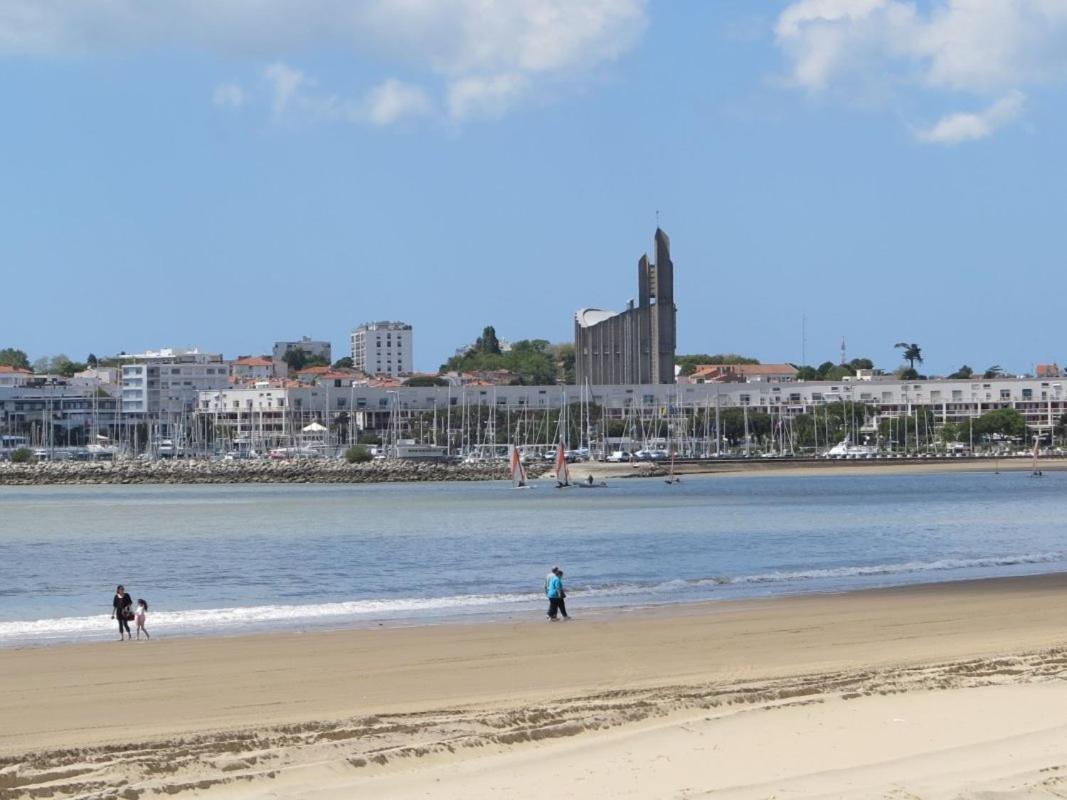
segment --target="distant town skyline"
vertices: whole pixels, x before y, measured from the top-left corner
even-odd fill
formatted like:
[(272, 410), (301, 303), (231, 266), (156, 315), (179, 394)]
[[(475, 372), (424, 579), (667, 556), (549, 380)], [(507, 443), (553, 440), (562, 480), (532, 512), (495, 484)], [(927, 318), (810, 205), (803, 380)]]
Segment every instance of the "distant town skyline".
[(1014, 374), (1066, 358), (1056, 312), (1045, 307), (1066, 289), (1064, 234), (1067, 11), (1036, 0), (984, 5), (958, 0), (746, 3), (526, 0), (487, 5), (456, 0), (420, 5), (373, 2), (342, 14), (334, 2), (260, 3), (255, 25), (224, 5), (85, 1), (31, 14), (35, 0), (10, 0), (0, 19), (3, 179), (0, 183), (0, 346), (74, 358), (186, 345), (235, 356), (268, 353), (274, 341), (305, 337), (332, 342), (335, 358), (347, 353), (351, 332), (368, 319), (399, 319), (414, 326), (416, 371), (433, 371), (489, 324), (506, 340), (572, 341), (575, 309), (591, 305), (620, 312), (632, 295), (637, 254), (649, 250), (657, 221), (670, 232), (677, 271), (678, 353), (736, 352), (769, 362), (838, 361), (843, 337), (850, 357), (867, 357), (887, 371), (903, 363), (896, 342), (921, 344), (926, 374), (948, 374), (965, 363), (980, 371), (996, 363)]

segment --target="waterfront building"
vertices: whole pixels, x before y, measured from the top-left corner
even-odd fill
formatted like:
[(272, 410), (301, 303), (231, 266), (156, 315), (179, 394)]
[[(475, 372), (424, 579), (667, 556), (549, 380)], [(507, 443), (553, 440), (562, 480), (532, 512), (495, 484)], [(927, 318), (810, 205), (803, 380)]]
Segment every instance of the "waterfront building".
[(289, 376), (288, 366), (284, 359), (285, 354), (290, 350), (299, 350), (304, 352), (307, 357), (319, 357), (328, 362), (332, 362), (332, 348), (330, 342), (313, 340), (305, 336), (298, 341), (280, 341), (273, 343), (272, 358), (274, 376), (284, 378)]
[(482, 419), (484, 425), (490, 409), (513, 416), (587, 403), (600, 407), (608, 419), (629, 420), (637, 430), (667, 413), (701, 413), (708, 417), (734, 407), (772, 415), (777, 420), (822, 413), (822, 408), (842, 403), (860, 403), (872, 409), (871, 426), (884, 418), (910, 417), (920, 410), (928, 412), (934, 426), (964, 422), (996, 409), (1011, 408), (1023, 416), (1032, 434), (1040, 434), (1049, 442), (1061, 416), (1067, 413), (1067, 394), (1061, 381), (1032, 378), (902, 381), (877, 375), (869, 381), (774, 382), (563, 386), (464, 386), (390, 387), (370, 386), (239, 389), (200, 394), (197, 414), (210, 417), (215, 430), (228, 430), (247, 436), (251, 431), (278, 444), (313, 420), (334, 425), (342, 412), (361, 429), (387, 431), (398, 413), (404, 418), (437, 412), (439, 421), (448, 418), (453, 432), (460, 419)]
[(16, 386), (0, 387), (0, 435), (24, 437), (33, 447), (66, 446), (78, 446), (97, 443), (99, 436), (114, 438), (119, 435), (123, 422), (117, 385), (91, 385), (68, 383), (58, 378)]
[(413, 333), (411, 324), (400, 322), (381, 321), (362, 324), (351, 333), (351, 354), (354, 369), (370, 375), (388, 375), (393, 377), (411, 374), (413, 370)]
[(638, 261), (638, 305), (631, 300), (623, 312), (617, 313), (594, 308), (580, 309), (575, 316), (575, 364), (578, 384), (670, 384), (675, 382), (676, 315), (673, 287), (673, 264), (670, 257), (670, 243), (666, 233), (657, 227), (655, 235), (655, 262), (650, 262), (646, 253)]
[(196, 349), (165, 348), (160, 350), (121, 356), (125, 363), (122, 367), (121, 388), (122, 411), (149, 426), (151, 440), (173, 436), (183, 417), (194, 411), (199, 393), (203, 391), (215, 391), (229, 387), (229, 365), (220, 354), (203, 353)]

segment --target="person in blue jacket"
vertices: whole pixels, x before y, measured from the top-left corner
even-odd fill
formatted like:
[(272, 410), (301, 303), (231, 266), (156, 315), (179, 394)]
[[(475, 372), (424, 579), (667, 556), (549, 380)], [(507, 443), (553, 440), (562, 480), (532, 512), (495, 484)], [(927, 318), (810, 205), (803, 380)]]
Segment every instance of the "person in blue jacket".
[(569, 619), (565, 605), (565, 593), (562, 582), (563, 570), (556, 565), (546, 577), (545, 589), (549, 602), (547, 616), (550, 621), (557, 621), (560, 615), (564, 620)]

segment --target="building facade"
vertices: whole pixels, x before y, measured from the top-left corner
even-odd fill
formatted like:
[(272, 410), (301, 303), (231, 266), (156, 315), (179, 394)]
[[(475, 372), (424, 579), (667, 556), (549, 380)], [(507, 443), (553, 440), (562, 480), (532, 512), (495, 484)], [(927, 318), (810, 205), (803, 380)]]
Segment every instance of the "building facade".
[(411, 325), (400, 322), (381, 321), (362, 324), (351, 333), (351, 356), (353, 360), (353, 368), (368, 375), (385, 375), (394, 376), (407, 375), (413, 373), (413, 334)]
[(274, 376), (274, 367), (272, 359), (256, 356), (246, 356), (234, 360), (231, 365), (232, 377), (234, 381), (240, 382), (268, 380)]
[(332, 362), (332, 348), (330, 342), (312, 340), (306, 336), (297, 341), (283, 341), (275, 342), (272, 351), (272, 357), (274, 376), (282, 378), (288, 377), (288, 365), (284, 359), (285, 354), (291, 349), (303, 351), (309, 357), (322, 357), (327, 363)]
[(929, 411), (933, 424), (960, 423), (997, 409), (1011, 408), (1023, 416), (1032, 434), (1051, 435), (1067, 409), (1067, 395), (1063, 381), (1034, 378), (904, 381), (889, 378), (859, 381), (773, 383), (769, 382), (734, 383), (554, 386), (373, 387), (362, 385), (291, 388), (235, 388), (219, 393), (200, 393), (197, 414), (210, 417), (216, 429), (232, 428), (234, 435), (246, 435), (253, 429), (263, 438), (278, 440), (314, 420), (333, 425), (342, 412), (356, 421), (360, 428), (386, 429), (394, 413), (410, 414), (452, 410), (453, 422), (474, 407), (490, 407), (511, 414), (552, 409), (588, 402), (600, 407), (608, 419), (651, 419), (669, 409), (675, 413), (745, 408), (781, 419), (820, 413), (822, 408), (845, 402), (866, 405), (878, 419), (908, 417), (920, 410)]
[(631, 300), (623, 312), (617, 313), (591, 308), (579, 310), (575, 316), (575, 349), (576, 377), (579, 385), (601, 384), (669, 384), (675, 381), (676, 317), (673, 288), (673, 264), (670, 257), (670, 242), (665, 232), (657, 228), (655, 235), (655, 262), (650, 262), (646, 253), (638, 262), (638, 278), (639, 288), (637, 305)]
[(123, 413), (159, 418), (162, 423), (164, 417), (180, 415), (194, 410), (199, 392), (223, 390), (229, 386), (229, 365), (220, 354), (203, 353), (195, 349), (165, 348), (160, 350), (124, 356), (121, 378), (121, 397)]

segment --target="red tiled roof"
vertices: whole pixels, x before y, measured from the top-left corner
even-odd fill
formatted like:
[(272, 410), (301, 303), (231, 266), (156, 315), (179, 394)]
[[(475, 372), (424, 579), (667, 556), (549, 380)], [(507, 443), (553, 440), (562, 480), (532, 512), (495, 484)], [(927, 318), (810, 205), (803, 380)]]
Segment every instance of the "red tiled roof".
[(16, 373), (29, 375), (33, 374), (31, 370), (25, 368), (6, 365), (0, 365), (0, 373), (10, 373), (8, 374)]
[(233, 362), (234, 365), (251, 366), (263, 366), (267, 367), (272, 366), (273, 362), (269, 359), (262, 357), (250, 356), (248, 357), (238, 359)]

